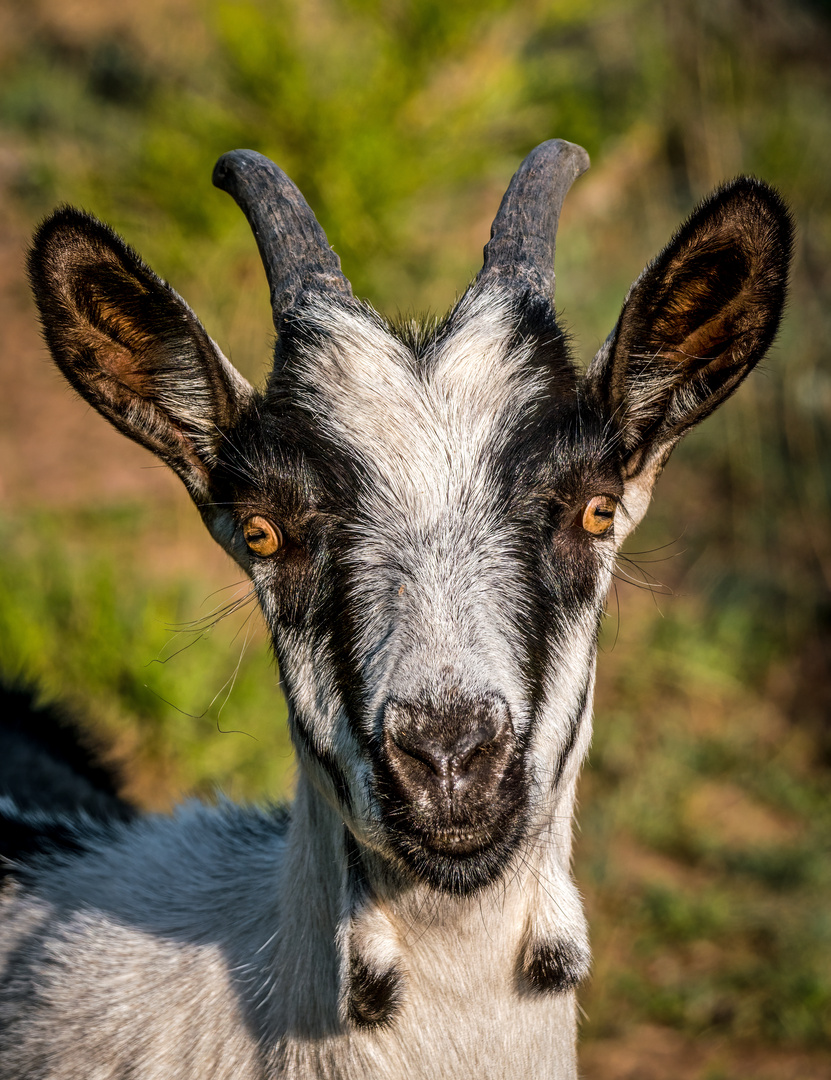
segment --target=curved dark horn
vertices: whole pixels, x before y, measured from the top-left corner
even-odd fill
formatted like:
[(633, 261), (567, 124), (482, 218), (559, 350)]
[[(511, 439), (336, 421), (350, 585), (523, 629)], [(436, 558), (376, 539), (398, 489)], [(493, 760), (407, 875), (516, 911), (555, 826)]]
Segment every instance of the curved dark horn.
[(535, 291), (553, 302), (555, 289), (554, 259), (557, 227), (564, 199), (574, 180), (589, 168), (588, 153), (580, 146), (561, 140), (550, 140), (539, 145), (526, 157), (513, 177), (491, 228), (491, 238), (484, 250), (484, 265), (477, 278), (477, 288), (493, 282), (512, 290)]
[(339, 258), (330, 247), (324, 232), (298, 188), (282, 170), (266, 157), (254, 151), (242, 149), (226, 153), (216, 163), (212, 177), (214, 185), (232, 196), (246, 216), (255, 237), (269, 283), (274, 324), (277, 329), (283, 315), (297, 304), (304, 293), (334, 293), (343, 297), (352, 297), (351, 286), (341, 271)]

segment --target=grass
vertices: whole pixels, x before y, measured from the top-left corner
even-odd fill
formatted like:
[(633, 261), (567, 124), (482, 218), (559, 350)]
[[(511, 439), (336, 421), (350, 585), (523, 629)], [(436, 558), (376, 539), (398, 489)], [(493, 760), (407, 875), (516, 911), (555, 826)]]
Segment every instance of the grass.
[(637, 665), (614, 650), (601, 657), (595, 740), (582, 788), (576, 876), (586, 890), (600, 968), (584, 996), (587, 1040), (609, 1037), (640, 1021), (669, 1026), (690, 1037), (717, 1036), (775, 1044), (828, 1047), (831, 1035), (831, 924), (826, 905), (831, 878), (831, 814), (824, 775), (815, 769), (815, 744), (781, 712), (763, 684), (738, 674), (731, 621), (723, 616), (715, 630), (689, 597), (664, 602), (664, 617), (657, 620), (644, 603), (635, 606), (628, 633), (639, 636)]
[(136, 505), (112, 509), (54, 513), (41, 511), (0, 521), (0, 538), (5, 556), (0, 564), (0, 654), (5, 675), (36, 683), (46, 695), (73, 703), (105, 745), (113, 745), (127, 772), (128, 792), (148, 806), (164, 806), (186, 793), (210, 794), (217, 788), (234, 797), (280, 798), (288, 794), (293, 768), (284, 704), (258, 610), (238, 570), (228, 564), (228, 586), (220, 589), (206, 576), (185, 572), (172, 577), (153, 573), (143, 552), (167, 545), (169, 554), (181, 542), (159, 513)]

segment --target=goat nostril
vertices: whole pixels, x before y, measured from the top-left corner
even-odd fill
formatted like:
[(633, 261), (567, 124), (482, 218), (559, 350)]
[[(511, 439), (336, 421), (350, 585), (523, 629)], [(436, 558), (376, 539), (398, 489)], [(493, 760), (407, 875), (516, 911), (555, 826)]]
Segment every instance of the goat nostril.
[(483, 759), (494, 754), (499, 749), (501, 737), (506, 733), (506, 724), (502, 718), (486, 717), (472, 729), (459, 731), (458, 725), (449, 723), (445, 717), (440, 724), (431, 723), (427, 731), (417, 722), (387, 734), (388, 744), (401, 765), (407, 768), (407, 760), (421, 763), (442, 782), (464, 777)]
[(496, 738), (491, 738), (481, 744), (473, 746), (454, 756), (451, 760), (451, 767), (455, 771), (464, 771), (475, 763), (476, 759), (480, 757), (484, 757), (494, 752), (496, 748)]
[(401, 753), (425, 765), (439, 777), (446, 776), (448, 772), (448, 767), (451, 763), (451, 756), (432, 740), (419, 740), (413, 733), (405, 731), (392, 736), (392, 742)]
[(476, 728), (460, 737), (450, 751), (451, 755), (451, 763), (459, 771), (463, 771), (469, 767), (477, 757), (488, 754), (494, 749), (505, 727), (495, 718), (491, 717), (479, 724)]
[(467, 771), (483, 748), (479, 746), (474, 746), (466, 749), (462, 752), (452, 756), (449, 763), (451, 772), (458, 774)]

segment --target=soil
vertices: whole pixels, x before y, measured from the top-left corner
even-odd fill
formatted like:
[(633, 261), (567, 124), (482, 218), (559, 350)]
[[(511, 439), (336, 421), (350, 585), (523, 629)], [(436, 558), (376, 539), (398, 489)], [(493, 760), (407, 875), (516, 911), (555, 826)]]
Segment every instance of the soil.
[(692, 1040), (664, 1027), (642, 1025), (632, 1029), (619, 1038), (601, 1040), (583, 1046), (579, 1054), (582, 1080), (828, 1080), (829, 1061), (827, 1053), (813, 1053), (739, 1044), (707, 1039)]

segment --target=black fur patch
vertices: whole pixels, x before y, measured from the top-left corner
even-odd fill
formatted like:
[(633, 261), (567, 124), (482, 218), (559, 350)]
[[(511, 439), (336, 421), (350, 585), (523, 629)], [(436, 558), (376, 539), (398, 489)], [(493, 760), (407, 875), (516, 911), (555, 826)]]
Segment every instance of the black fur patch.
[(83, 844), (71, 824), (58, 820), (41, 822), (22, 820), (10, 814), (0, 813), (0, 883), (8, 876), (19, 876), (21, 865), (36, 855), (47, 852), (61, 852), (67, 854), (79, 854), (83, 849)]
[(95, 818), (128, 818), (134, 810), (117, 794), (120, 780), (114, 767), (102, 765), (99, 753), (77, 723), (58, 707), (37, 705), (35, 692), (27, 688), (0, 686), (0, 794), (12, 797), (22, 811), (44, 810), (48, 813), (83, 810)]
[(13, 874), (18, 877), (27, 863), (41, 853), (74, 855), (84, 851), (84, 835), (78, 828), (79, 812), (86, 815), (86, 820), (100, 823), (128, 821), (136, 815), (135, 809), (117, 794), (119, 779), (116, 770), (100, 763), (99, 756), (78, 724), (57, 706), (39, 706), (31, 688), (0, 686), (0, 795), (13, 799), (15, 809), (0, 814), (0, 881)]
[(577, 986), (588, 974), (590, 963), (590, 958), (584, 949), (572, 942), (559, 941), (550, 943), (539, 943), (527, 948), (522, 961), (522, 976), (527, 987), (533, 992), (539, 994), (568, 991)]
[(567, 763), (572, 753), (583, 718), (589, 702), (589, 694), (591, 683), (591, 673), (594, 669), (595, 656), (593, 650), (590, 667), (590, 673), (587, 677), (582, 688), (578, 703), (572, 714), (567, 738), (560, 751), (557, 760), (552, 783), (552, 790), (556, 790), (562, 778)]
[(351, 1023), (360, 1028), (373, 1028), (386, 1026), (391, 1023), (401, 1004), (402, 988), (402, 978), (400, 972), (394, 967), (380, 972), (367, 965), (357, 951), (352, 948), (349, 959), (349, 983), (347, 1003), (347, 1014)]

